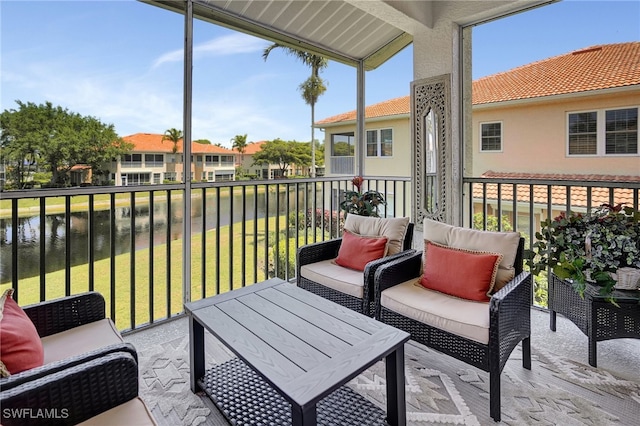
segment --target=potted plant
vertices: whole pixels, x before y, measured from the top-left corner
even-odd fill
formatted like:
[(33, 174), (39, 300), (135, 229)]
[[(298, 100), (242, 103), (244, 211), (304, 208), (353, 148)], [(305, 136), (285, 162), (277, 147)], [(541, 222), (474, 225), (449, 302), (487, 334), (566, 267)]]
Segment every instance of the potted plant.
[(379, 217), (379, 213), (378, 209), (380, 205), (387, 205), (383, 195), (379, 192), (374, 190), (370, 190), (363, 192), (361, 190), (364, 179), (360, 176), (355, 176), (351, 182), (356, 190), (346, 191), (344, 200), (340, 204), (340, 209), (345, 212), (345, 216), (350, 213), (362, 216), (366, 216)]
[(569, 281), (577, 292), (583, 297), (587, 281), (600, 287), (600, 294), (612, 300), (611, 294), (616, 284), (616, 273), (622, 268), (640, 268), (640, 213), (629, 207), (624, 207), (620, 204), (615, 206), (604, 204), (589, 214), (576, 213), (562, 214), (552, 220), (548, 219), (542, 222), (540, 232), (536, 232), (536, 241), (530, 250), (525, 250), (525, 260), (534, 276), (550, 267), (552, 272), (560, 278)]

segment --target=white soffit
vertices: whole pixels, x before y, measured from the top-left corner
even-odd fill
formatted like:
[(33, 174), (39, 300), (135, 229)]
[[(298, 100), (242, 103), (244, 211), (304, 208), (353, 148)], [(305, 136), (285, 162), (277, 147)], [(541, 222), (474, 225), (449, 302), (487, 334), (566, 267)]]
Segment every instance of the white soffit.
[[(374, 69), (389, 59), (413, 41), (413, 34), (429, 30), (443, 21), (465, 25), (493, 18), (543, 4), (549, 2), (537, 0), (486, 1), (482, 0), (468, 1), (417, 0), (411, 1), (351, 0), (193, 0), (193, 10), (194, 18), (210, 22), (288, 46), (318, 54), (327, 58), (355, 66), (362, 60), (366, 70)], [(140, 0), (140, 1), (180, 13), (184, 13), (186, 1), (166, 0)]]

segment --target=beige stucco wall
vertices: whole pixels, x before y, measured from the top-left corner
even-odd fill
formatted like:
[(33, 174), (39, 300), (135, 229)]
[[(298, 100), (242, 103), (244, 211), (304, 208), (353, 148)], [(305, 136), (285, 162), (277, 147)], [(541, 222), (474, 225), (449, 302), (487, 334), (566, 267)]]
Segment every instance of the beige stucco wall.
[[(473, 165), (472, 176), (478, 176), (489, 170), (497, 172), (593, 174), (630, 175), (640, 175), (640, 155), (611, 155), (596, 157), (567, 156), (567, 114), (571, 112), (590, 111), (615, 108), (638, 107), (640, 98), (640, 87), (627, 92), (620, 92), (543, 102), (532, 102), (487, 108), (474, 108), (472, 117), (473, 147)], [(480, 152), (479, 131), (482, 122), (502, 121), (503, 135), (503, 152)]]
[[(369, 121), (365, 124), (365, 131), (393, 128), (393, 155), (388, 157), (367, 157), (365, 154), (364, 176), (376, 176), (411, 177), (412, 158), (410, 138), (409, 116), (393, 116), (392, 118)], [(325, 177), (336, 176), (331, 169), (331, 135), (337, 133), (356, 132), (356, 124), (352, 122), (353, 123), (325, 128)]]

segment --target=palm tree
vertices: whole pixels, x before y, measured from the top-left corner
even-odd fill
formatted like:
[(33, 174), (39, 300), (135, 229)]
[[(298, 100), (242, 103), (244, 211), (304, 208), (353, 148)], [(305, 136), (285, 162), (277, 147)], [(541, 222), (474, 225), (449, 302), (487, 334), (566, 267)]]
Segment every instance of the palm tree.
[(297, 57), (303, 63), (311, 68), (311, 76), (304, 82), (300, 84), (299, 89), (306, 104), (311, 106), (311, 111), (311, 177), (315, 177), (315, 142), (314, 135), (315, 105), (318, 99), (326, 90), (326, 86), (324, 81), (319, 75), (320, 71), (328, 66), (328, 60), (321, 56), (276, 43), (274, 43), (263, 50), (263, 59), (266, 61), (271, 51), (276, 48), (281, 48), (285, 50), (287, 54)]
[(244, 155), (247, 145), (247, 134), (243, 134), (245, 135), (237, 135), (233, 138), (231, 140), (232, 144), (232, 148), (239, 152), (241, 155), (241, 162), (242, 164), (244, 159)]
[(179, 141), (183, 138), (183, 132), (180, 130), (173, 128), (166, 130), (162, 138), (162, 143), (166, 140), (170, 140), (173, 144), (172, 151), (173, 155), (177, 153), (178, 147), (177, 145)]

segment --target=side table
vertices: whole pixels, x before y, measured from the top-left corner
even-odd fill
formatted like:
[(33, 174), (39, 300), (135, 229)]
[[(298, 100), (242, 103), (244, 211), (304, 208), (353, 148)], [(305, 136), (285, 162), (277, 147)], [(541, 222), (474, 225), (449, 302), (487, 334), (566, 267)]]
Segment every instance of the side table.
[(584, 294), (584, 299), (580, 297), (569, 282), (559, 278), (554, 274), (550, 274), (548, 282), (548, 305), (550, 313), (550, 329), (556, 332), (556, 313), (560, 313), (574, 323), (588, 338), (589, 354), (588, 358), (590, 366), (597, 367), (597, 360), (596, 343), (600, 341), (621, 338), (635, 338), (640, 339), (640, 290), (615, 290), (613, 294), (617, 306), (607, 301), (605, 297), (600, 295), (598, 287), (588, 284)]

